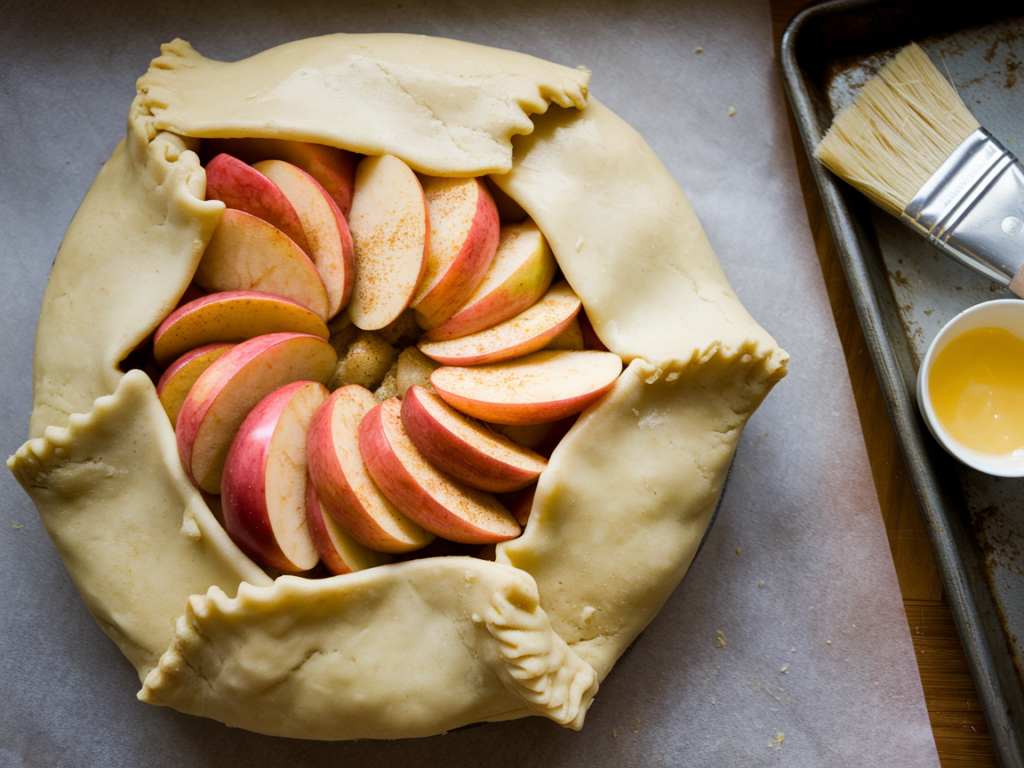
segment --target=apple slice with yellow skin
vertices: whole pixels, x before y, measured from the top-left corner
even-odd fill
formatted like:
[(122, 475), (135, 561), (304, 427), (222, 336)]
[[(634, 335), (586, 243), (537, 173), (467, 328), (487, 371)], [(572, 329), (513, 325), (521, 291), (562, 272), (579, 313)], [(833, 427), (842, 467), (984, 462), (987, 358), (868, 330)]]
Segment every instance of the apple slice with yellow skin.
[(557, 266), (549, 245), (534, 222), (529, 221), (502, 227), (497, 252), (483, 279), (469, 298), (451, 317), (428, 331), (423, 338), (427, 341), (439, 341), (453, 339), (491, 327), (515, 316), (535, 303), (550, 288)]
[(214, 362), (235, 345), (228, 343), (216, 343), (199, 347), (186, 353), (176, 360), (163, 374), (157, 384), (157, 394), (173, 426), (175, 425), (182, 406), (191, 388), (200, 375)]
[(271, 224), (243, 211), (229, 209), (224, 211), (199, 264), (193, 280), (198, 286), (210, 292), (239, 291), (256, 291), (285, 297), (309, 308), (325, 321), (328, 316), (328, 292), (317, 268), (304, 251), (290, 238)]
[(397, 398), (390, 398), (368, 412), (359, 427), (359, 447), (369, 473), (383, 493), (410, 518), (424, 528), (445, 539), (466, 544), (486, 544), (509, 540), (519, 535), (521, 530), (513, 517), (491, 494), (474, 489), (441, 472), (419, 452), (406, 433), (402, 424), (401, 403)]
[(212, 156), (224, 152), (250, 164), (269, 159), (283, 160), (301, 169), (313, 177), (327, 192), (339, 207), (343, 215), (348, 215), (351, 205), (356, 163), (356, 155), (349, 151), (329, 146), (291, 140), (258, 138), (243, 138), (239, 139), (204, 139), (203, 146), (206, 156)]
[(380, 330), (395, 321), (410, 304), (425, 270), (430, 228), (423, 190), (415, 174), (402, 160), (390, 155), (364, 158), (357, 167), (352, 207), (348, 221), (354, 244), (355, 280), (349, 312), (353, 324), (363, 330)]
[(496, 207), (482, 180), (475, 178), (452, 178), (426, 177), (423, 185), (430, 225), (430, 234), (426, 269), (410, 306), (422, 317), (425, 327), (433, 327), (444, 321), (466, 302), (480, 283), (494, 258), (499, 240), (500, 224)]
[(306, 482), (307, 493), (306, 512), (308, 524), (320, 560), (332, 575), (342, 575), (385, 564), (393, 560), (392, 556), (372, 550), (358, 543), (328, 514), (324, 514), (312, 482)]
[(412, 386), (401, 401), (401, 419), (406, 432), (417, 449), (438, 469), (472, 488), (497, 493), (517, 490), (534, 482), (547, 465), (547, 461), (542, 457), (457, 411), (437, 396), (418, 386)]
[(248, 414), (237, 431), (225, 461), (221, 495), (224, 526), (232, 540), (251, 558), (262, 565), (288, 573), (311, 570), (320, 559), (306, 515), (306, 437), (313, 414), (328, 397), (328, 389), (318, 382), (297, 381), (278, 388), (261, 400)]
[(253, 291), (212, 293), (180, 307), (167, 317), (157, 330), (154, 337), (154, 357), (160, 365), (165, 366), (189, 350), (211, 343), (241, 341), (269, 333), (284, 332), (305, 333), (326, 339), (330, 336), (327, 327), (321, 318), (310, 309), (286, 298)]
[(580, 310), (581, 301), (564, 280), (549, 289), (538, 302), (514, 317), (493, 327), (451, 340), (419, 343), (418, 347), (427, 356), (445, 365), (466, 366), (500, 362), (519, 357), (544, 348), (566, 328)]
[(437, 394), (456, 409), (475, 418), (499, 424), (520, 425), (552, 421), (580, 412), (610, 389), (622, 370), (622, 360), (611, 352), (581, 351), (540, 351), (524, 357), (501, 363), (472, 367), (442, 367), (431, 374), (431, 382)]
[(353, 241), (346, 221), (339, 207), (322, 186), (310, 175), (296, 166), (281, 160), (264, 160), (252, 166), (277, 185), (292, 204), (300, 220), (309, 245), (309, 256), (323, 280), (329, 300), (327, 318), (332, 318), (348, 304), (351, 296), (354, 279)]
[(289, 201), (280, 189), (264, 175), (239, 159), (223, 153), (213, 158), (206, 166), (206, 200), (220, 200), (230, 209), (242, 210), (268, 222), (282, 231), (307, 253), (309, 246), (298, 215)]
[(316, 336), (293, 333), (274, 333), (260, 336), (238, 344), (203, 372), (192, 387), (182, 407), (175, 429), (179, 453), (183, 466), (195, 486), (209, 493), (220, 493), (225, 459), (237, 431), (248, 414), (264, 397), (280, 387), (296, 381), (327, 382), (337, 362), (337, 354), (328, 342)]
[(322, 509), (330, 516), (356, 541), (375, 551), (391, 553), (411, 552), (423, 548), (434, 539), (434, 535), (417, 525), (396, 508), (379, 489), (368, 472), (359, 448), (359, 427), (366, 414), (378, 404), (370, 390), (357, 385), (347, 385), (336, 390), (315, 415), (307, 439), (307, 450), (310, 479), (317, 492)]

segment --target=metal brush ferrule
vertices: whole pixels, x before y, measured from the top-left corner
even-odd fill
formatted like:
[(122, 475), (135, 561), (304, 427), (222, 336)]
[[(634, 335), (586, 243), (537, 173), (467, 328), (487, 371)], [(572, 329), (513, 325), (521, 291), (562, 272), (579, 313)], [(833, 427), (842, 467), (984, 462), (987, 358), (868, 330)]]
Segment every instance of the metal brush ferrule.
[(960, 262), (1024, 297), (1024, 166), (985, 129), (980, 128), (969, 135), (926, 182), (904, 210), (901, 220), (924, 236), (937, 247)]

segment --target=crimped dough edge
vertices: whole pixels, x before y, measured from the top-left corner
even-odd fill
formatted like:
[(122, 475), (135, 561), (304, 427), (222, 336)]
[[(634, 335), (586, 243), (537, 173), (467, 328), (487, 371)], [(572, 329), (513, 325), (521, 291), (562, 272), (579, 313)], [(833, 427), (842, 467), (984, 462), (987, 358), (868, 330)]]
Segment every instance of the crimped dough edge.
[[(787, 357), (736, 300), (684, 195), (639, 135), (587, 93), (587, 73), (505, 51), (419, 36), (334, 35), (288, 44), (234, 64), (209, 61), (182, 41), (171, 42), (140, 81), (125, 139), (99, 175), (65, 237), (47, 288), (37, 338), (32, 439), (7, 463), (32, 498), (91, 612), (140, 672), (142, 699), (263, 733), (314, 739), (395, 738), (439, 733), (470, 722), (538, 714), (579, 729), (600, 680), (654, 615), (686, 572), (709, 521), (743, 425), (785, 371)], [(297, 139), (399, 156), (424, 173), (455, 175), (489, 174), (536, 219), (604, 342), (630, 364), (609, 395), (587, 410), (556, 450), (542, 478), (530, 523), (523, 537), (499, 546), (497, 564), (460, 557), (415, 561), (317, 581), (285, 576), (272, 581), (233, 546), (179, 466), (172, 432), (148, 378), (138, 371), (122, 375), (116, 365), (157, 326), (186, 288), (224, 206), (204, 201), (205, 175), (192, 148), (195, 137), (244, 135)], [(404, 119), (421, 121), (419, 135), (382, 129), (370, 144), (358, 128), (308, 105), (337, 94), (339, 72), (386, 73), (409, 98)], [(160, 521), (157, 530), (173, 555), (144, 562), (132, 537), (95, 534), (119, 524), (144, 537), (143, 513)], [(167, 592), (132, 580), (145, 567), (156, 580), (190, 567), (192, 577)], [(448, 123), (460, 111), (442, 86), (458, 78), (470, 119)], [(387, 126), (396, 118), (394, 103), (362, 92)], [(129, 299), (109, 308), (102, 292), (122, 289)], [(456, 74), (468, 55), (478, 62), (468, 82)], [(284, 81), (303, 97), (281, 104)], [(430, 641), (420, 646), (416, 624), (426, 622)], [(375, 636), (387, 626), (396, 640), (391, 646)], [(418, 617), (396, 628), (386, 616)], [(263, 106), (240, 113), (238, 98)], [(88, 275), (90, 293), (72, 288)], [(96, 565), (106, 552), (113, 574)], [(645, 269), (635, 270), (636, 254), (645, 254)]]

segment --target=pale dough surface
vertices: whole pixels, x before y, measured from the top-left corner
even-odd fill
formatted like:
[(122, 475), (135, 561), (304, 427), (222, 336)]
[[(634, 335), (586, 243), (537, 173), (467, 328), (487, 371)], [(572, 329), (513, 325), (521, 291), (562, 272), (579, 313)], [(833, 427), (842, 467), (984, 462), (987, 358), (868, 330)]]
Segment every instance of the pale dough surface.
[[(686, 197), (637, 133), (586, 94), (587, 74), (518, 54), (446, 40), (400, 35), (332, 36), (288, 44), (235, 64), (209, 61), (181, 41), (170, 43), (143, 78), (130, 114), (128, 136), (103, 170), (68, 230), (47, 289), (37, 337), (32, 438), (8, 463), (35, 502), (71, 574), (96, 619), (119, 644), (145, 681), (140, 698), (264, 733), (319, 739), (428, 735), (479, 720), (539, 714), (578, 729), (600, 681), (665, 601), (689, 567), (715, 505), (744, 423), (785, 370), (786, 356), (735, 299)], [(222, 204), (202, 202), (206, 178), (189, 143), (196, 137), (244, 135), (309, 140), (371, 153), (390, 152), (432, 175), (500, 174), (494, 179), (536, 219), (606, 345), (631, 363), (610, 394), (587, 411), (551, 457), (524, 537), (498, 547), (498, 563), (456, 558), (403, 563), (318, 581), (269, 577), (237, 551), (183, 475), (171, 430), (148, 379), (140, 373), (120, 374), (117, 363), (147, 337), (182, 295), (219, 217)]]

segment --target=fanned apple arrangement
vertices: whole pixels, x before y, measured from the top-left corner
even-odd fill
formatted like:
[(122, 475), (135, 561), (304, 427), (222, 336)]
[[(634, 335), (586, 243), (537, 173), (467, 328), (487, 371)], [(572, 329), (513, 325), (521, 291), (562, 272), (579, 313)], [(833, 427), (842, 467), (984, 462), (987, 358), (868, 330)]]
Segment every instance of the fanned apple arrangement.
[(601, 346), (569, 284), (556, 279), (558, 267), (543, 234), (518, 205), (482, 178), (420, 177), (397, 156), (359, 157), (345, 150), (294, 141), (263, 139), (204, 140), (208, 198), (227, 206), (198, 266), (193, 284), (153, 336), (153, 359), (162, 371), (156, 390), (174, 428), (182, 464), (195, 487), (220, 497), (225, 530), (248, 556), (271, 570), (316, 575), (319, 562), (330, 574), (343, 574), (404, 557), (453, 552), (487, 556), (488, 547), (520, 535), (528, 519), (536, 483), (554, 447), (581, 411), (608, 391), (623, 369), (621, 359)]

